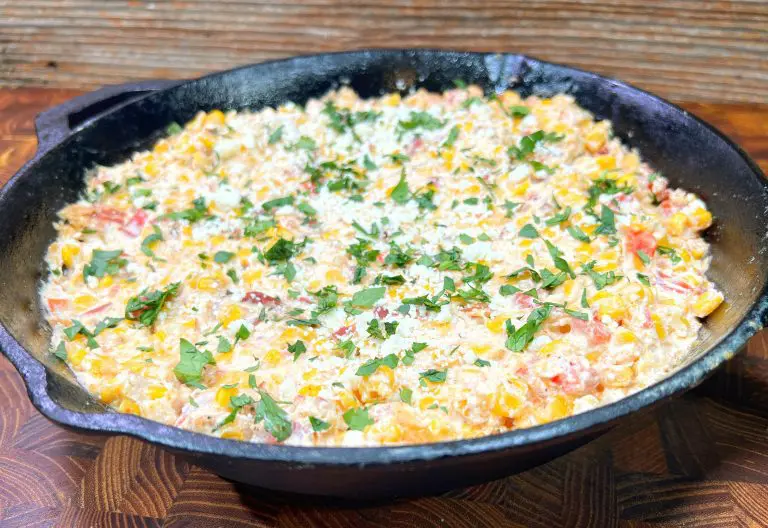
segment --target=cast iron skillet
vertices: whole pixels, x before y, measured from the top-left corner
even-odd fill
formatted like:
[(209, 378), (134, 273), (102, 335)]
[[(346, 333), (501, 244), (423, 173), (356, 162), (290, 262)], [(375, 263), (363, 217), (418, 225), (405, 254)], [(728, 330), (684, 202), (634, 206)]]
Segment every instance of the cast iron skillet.
[[(23, 376), (33, 403), (50, 420), (82, 431), (132, 435), (189, 457), (192, 461), (236, 481), (292, 492), (358, 498), (430, 493), (497, 478), (543, 463), (583, 444), (639, 410), (692, 387), (739, 350), (764, 323), (768, 313), (768, 188), (757, 166), (733, 143), (709, 126), (659, 98), (619, 82), (589, 73), (520, 56), (421, 50), (376, 50), (302, 57), (254, 65), (185, 82), (148, 82), (108, 88), (79, 98), (39, 115), (36, 123), (40, 146), (36, 155), (0, 192), (0, 346)], [(192, 433), (130, 415), (108, 412), (75, 383), (71, 374), (48, 351), (49, 330), (42, 319), (37, 289), (46, 271), (42, 267), (44, 251), (55, 235), (52, 226), (56, 211), (82, 191), (84, 171), (95, 164), (113, 164), (125, 160), (132, 152), (149, 147), (171, 121), (186, 122), (200, 109), (257, 109), (290, 101), (302, 103), (346, 82), (364, 97), (421, 87), (436, 91), (452, 88), (455, 78), (481, 85), (488, 92), (513, 88), (523, 95), (568, 93), (599, 118), (612, 120), (616, 134), (670, 179), (672, 185), (694, 191), (706, 200), (717, 221), (708, 234), (714, 257), (710, 275), (723, 290), (728, 302), (707, 320), (692, 354), (675, 373), (653, 386), (616, 403), (549, 424), (478, 439), (412, 446), (367, 448), (311, 448), (245, 443)]]

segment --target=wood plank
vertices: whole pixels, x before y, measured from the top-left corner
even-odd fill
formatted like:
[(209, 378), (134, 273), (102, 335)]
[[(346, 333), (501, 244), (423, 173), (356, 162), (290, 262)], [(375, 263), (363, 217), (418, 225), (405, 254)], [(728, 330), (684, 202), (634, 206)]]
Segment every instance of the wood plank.
[(465, 50), (518, 52), (615, 76), (666, 97), (683, 101), (768, 102), (768, 2), (761, 0), (733, 0), (718, 2), (699, 0), (590, 0), (579, 2), (560, 0), (495, 1), (399, 0), (388, 2), (325, 0), (184, 1), (99, 0), (0, 0), (0, 85), (17, 86), (43, 85), (86, 88), (138, 79), (185, 78), (240, 65), (299, 54), (390, 46), (451, 48)]

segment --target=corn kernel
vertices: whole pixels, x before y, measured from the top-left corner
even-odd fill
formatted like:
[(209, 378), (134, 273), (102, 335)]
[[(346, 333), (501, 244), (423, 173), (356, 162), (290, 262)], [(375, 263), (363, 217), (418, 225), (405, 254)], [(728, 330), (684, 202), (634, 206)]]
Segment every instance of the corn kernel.
[(309, 384), (300, 388), (298, 392), (299, 395), (311, 397), (317, 397), (322, 387), (319, 385)]
[(709, 290), (699, 295), (694, 302), (692, 308), (694, 315), (701, 318), (705, 317), (714, 311), (723, 301), (723, 296), (720, 292), (713, 290)]
[(688, 221), (686, 217), (683, 213), (678, 212), (672, 215), (667, 221), (666, 225), (668, 233), (674, 236), (680, 236), (684, 231)]
[(237, 387), (220, 387), (216, 393), (215, 400), (221, 407), (226, 408), (230, 408), (230, 398), (237, 395), (238, 391)]
[(659, 338), (660, 339), (664, 340), (667, 334), (663, 321), (660, 316), (656, 314), (652, 314), (651, 317), (654, 323), (654, 327)]
[(223, 316), (219, 321), (223, 326), (227, 326), (235, 321), (243, 318), (244, 312), (242, 308), (235, 304), (229, 306), (225, 312)]
[(486, 327), (492, 332), (498, 334), (505, 332), (505, 322), (508, 318), (504, 316), (498, 316), (486, 322)]
[(112, 276), (110, 275), (105, 275), (104, 277), (99, 280), (99, 287), (102, 288), (108, 288), (113, 285), (114, 280)]
[(263, 270), (259, 269), (250, 269), (245, 271), (242, 275), (243, 280), (248, 283), (251, 284), (261, 279), (263, 275)]
[(494, 415), (501, 417), (513, 417), (523, 404), (525, 400), (524, 397), (524, 393), (519, 393), (515, 391), (511, 391), (501, 385), (494, 396), (494, 402), (491, 411)]
[(163, 397), (167, 392), (167, 387), (160, 385), (152, 385), (147, 388), (147, 396), (151, 399), (155, 400)]
[(122, 400), (118, 408), (120, 412), (132, 414), (136, 415), (141, 416), (141, 411), (139, 406), (133, 399), (126, 397), (122, 399)]
[(593, 302), (600, 316), (608, 316), (615, 320), (618, 320), (625, 316), (627, 309), (621, 297), (612, 294), (608, 294), (597, 299), (598, 295), (605, 292), (599, 292), (592, 298), (596, 298)]
[(275, 349), (270, 349), (265, 355), (263, 359), (264, 364), (269, 367), (274, 367), (279, 363), (281, 359), (281, 352)]
[(712, 214), (707, 210), (703, 208), (696, 208), (691, 215), (690, 222), (692, 227), (697, 230), (703, 230), (711, 226), (712, 222)]
[(546, 356), (550, 355), (555, 352), (564, 345), (564, 341), (561, 339), (555, 339), (545, 344), (539, 349), (538, 354), (542, 356)]
[(115, 400), (123, 393), (120, 386), (113, 385), (102, 388), (99, 394), (100, 400), (107, 404), (111, 403)]
[(634, 377), (634, 370), (631, 366), (627, 366), (620, 369), (611, 376), (609, 376), (605, 385), (612, 388), (617, 387), (626, 387), (630, 385)]
[(620, 329), (616, 335), (616, 340), (618, 344), (628, 344), (633, 343), (637, 341), (636, 335), (632, 332), (626, 329)]
[(332, 269), (327, 271), (325, 275), (326, 280), (330, 282), (340, 284), (345, 282), (344, 274), (343, 276), (342, 272), (336, 269)]
[(601, 170), (610, 170), (615, 168), (616, 164), (615, 157), (610, 155), (605, 155), (596, 157), (596, 161)]
[(225, 431), (221, 434), (221, 438), (227, 439), (240, 440), (244, 440), (244, 433), (240, 430), (233, 429)]
[(157, 164), (153, 161), (148, 161), (144, 167), (144, 171), (147, 175), (151, 177), (155, 177), (159, 175), (160, 170)]
[(92, 307), (98, 300), (93, 296), (89, 294), (79, 296), (75, 297), (73, 301), (74, 307), (79, 311), (83, 311), (88, 309)]
[(83, 348), (76, 348), (75, 350), (68, 352), (67, 358), (69, 363), (75, 366), (80, 366), (80, 365), (86, 354), (86, 350)]
[(225, 121), (225, 116), (221, 110), (216, 109), (208, 113), (205, 118), (205, 125), (222, 125)]
[(80, 253), (80, 249), (78, 246), (66, 244), (62, 247), (61, 252), (62, 262), (65, 267), (70, 269), (74, 267), (74, 257)]
[(573, 407), (573, 403), (569, 397), (562, 395), (556, 395), (549, 401), (544, 409), (536, 414), (540, 421), (547, 422), (563, 418), (571, 414)]

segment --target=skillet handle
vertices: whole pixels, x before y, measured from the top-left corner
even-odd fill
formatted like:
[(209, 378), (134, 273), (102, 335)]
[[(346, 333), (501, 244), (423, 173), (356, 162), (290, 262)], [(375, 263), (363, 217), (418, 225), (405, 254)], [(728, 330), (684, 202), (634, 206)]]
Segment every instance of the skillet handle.
[(89, 122), (94, 118), (106, 112), (157, 91), (177, 85), (183, 81), (171, 80), (150, 80), (123, 84), (106, 86), (102, 88), (75, 98), (38, 114), (35, 120), (35, 127), (38, 140), (38, 154), (48, 150), (65, 139), (72, 133)]

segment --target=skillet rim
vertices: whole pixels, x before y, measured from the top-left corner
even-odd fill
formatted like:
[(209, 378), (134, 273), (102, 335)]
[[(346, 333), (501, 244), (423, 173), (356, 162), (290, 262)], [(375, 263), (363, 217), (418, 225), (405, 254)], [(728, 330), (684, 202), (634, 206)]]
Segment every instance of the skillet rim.
[[(123, 434), (144, 440), (174, 451), (200, 456), (219, 456), (265, 463), (273, 462), (305, 466), (354, 467), (427, 462), (441, 458), (468, 456), (536, 447), (560, 443), (594, 430), (608, 428), (612, 422), (693, 387), (743, 347), (748, 339), (764, 326), (768, 317), (768, 280), (755, 301), (731, 332), (689, 364), (649, 387), (605, 406), (546, 424), (478, 438), (423, 444), (371, 447), (305, 447), (264, 444), (225, 439), (185, 430), (136, 416), (117, 412), (93, 413), (69, 410), (53, 401), (47, 391), (47, 372), (45, 366), (22, 346), (0, 322), (0, 349), (10, 360), (22, 377), (33, 405), (47, 418), (62, 425), (98, 434)], [(618, 80), (591, 72), (514, 53), (492, 53), (420, 48), (381, 48), (297, 56), (242, 66), (171, 85), (157, 91), (165, 91), (242, 70), (283, 63), (319, 60), (335, 56), (353, 57), (357, 55), (407, 54), (443, 57), (472, 56), (485, 59), (495, 57), (518, 60), (522, 67), (542, 65), (552, 67), (564, 73), (575, 72), (588, 75), (601, 83), (629, 90), (675, 113), (681, 113), (716, 136), (746, 163), (752, 175), (768, 193), (768, 182), (755, 162), (737, 145), (717, 129), (685, 110), (653, 94)], [(37, 153), (0, 190), (0, 208), (13, 186), (27, 174), (53, 148), (65, 143), (101, 118), (157, 92), (128, 100), (98, 115), (48, 146), (41, 140)]]

